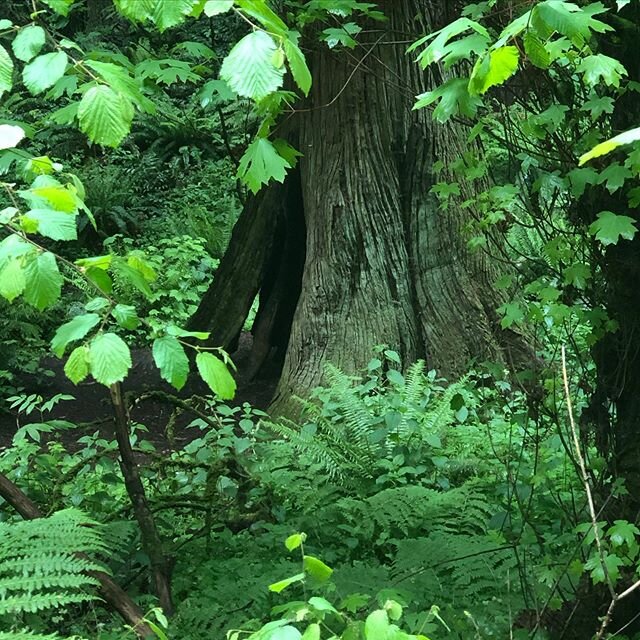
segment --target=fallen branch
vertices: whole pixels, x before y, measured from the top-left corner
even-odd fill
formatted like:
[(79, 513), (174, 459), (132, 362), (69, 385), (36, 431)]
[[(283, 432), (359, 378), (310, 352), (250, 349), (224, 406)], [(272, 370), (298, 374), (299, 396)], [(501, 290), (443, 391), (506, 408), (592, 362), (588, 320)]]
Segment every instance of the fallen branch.
[[(125, 622), (129, 625), (140, 638), (154, 638), (155, 634), (146, 622), (142, 610), (133, 602), (129, 596), (107, 573), (97, 571), (86, 572), (100, 582), (100, 595), (109, 606), (120, 615)], [(12, 506), (23, 519), (30, 520), (41, 518), (42, 514), (38, 506), (4, 475), (0, 473), (0, 495), (6, 502)], [(79, 557), (87, 557), (83, 554), (78, 554)]]

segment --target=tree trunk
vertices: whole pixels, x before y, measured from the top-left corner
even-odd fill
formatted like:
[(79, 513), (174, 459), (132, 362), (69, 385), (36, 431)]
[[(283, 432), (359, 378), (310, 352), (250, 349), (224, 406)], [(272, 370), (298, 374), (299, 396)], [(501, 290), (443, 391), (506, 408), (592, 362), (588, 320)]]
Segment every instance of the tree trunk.
[[(322, 381), (324, 366), (330, 362), (352, 372), (369, 362), (374, 344), (385, 344), (396, 350), (406, 363), (424, 357), (444, 374), (459, 373), (473, 356), (508, 362), (510, 335), (500, 330), (495, 308), (500, 304), (491, 286), (496, 274), (482, 256), (469, 253), (461, 231), (471, 214), (452, 199), (447, 209), (440, 209), (430, 187), (444, 178), (434, 176), (434, 162), (456, 160), (467, 146), (466, 133), (458, 124), (440, 125), (432, 121), (430, 111), (412, 111), (416, 95), (426, 90), (436, 79), (425, 75), (406, 52), (407, 42), (439, 27), (452, 17), (450, 3), (443, 1), (427, 5), (417, 0), (389, 0), (381, 6), (390, 21), (373, 24), (354, 53), (319, 47), (308, 56), (315, 84), (308, 104), (295, 117), (301, 158), (299, 172), (306, 238), (306, 247), (300, 294), (293, 317), (274, 409), (289, 412), (292, 395), (305, 395)], [(249, 235), (235, 233), (223, 265), (241, 281), (242, 263), (233, 258), (239, 251), (233, 241), (244, 243)], [(200, 326), (217, 327), (213, 322), (202, 323), (204, 308), (199, 309)], [(264, 237), (253, 246), (253, 252), (262, 252)], [(282, 215), (291, 219), (291, 206)], [(223, 310), (215, 311), (216, 318), (226, 315)], [(223, 287), (218, 277), (213, 289)]]

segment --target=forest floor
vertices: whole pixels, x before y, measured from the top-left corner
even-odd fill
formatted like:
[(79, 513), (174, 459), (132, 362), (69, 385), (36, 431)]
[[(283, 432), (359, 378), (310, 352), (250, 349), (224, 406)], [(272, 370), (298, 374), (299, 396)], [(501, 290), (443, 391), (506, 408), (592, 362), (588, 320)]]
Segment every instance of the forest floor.
[[(109, 440), (113, 439), (112, 424), (112, 409), (108, 389), (92, 380), (75, 385), (68, 380), (63, 372), (64, 360), (49, 357), (41, 362), (41, 367), (53, 373), (44, 379), (26, 375), (17, 381), (17, 386), (22, 387), (25, 394), (40, 394), (45, 401), (57, 394), (73, 395), (73, 400), (60, 401), (52, 411), (41, 416), (37, 409), (29, 415), (19, 415), (14, 411), (0, 413), (0, 449), (10, 445), (17, 428), (25, 424), (55, 419), (64, 420), (76, 424), (77, 428), (59, 432), (62, 436), (62, 442), (71, 450), (77, 447), (77, 438), (99, 431), (102, 436)], [(144, 425), (149, 430), (144, 438), (152, 442), (159, 451), (166, 450), (169, 445), (165, 430), (175, 412), (173, 447), (180, 448), (201, 434), (199, 429), (186, 427), (196, 416), (182, 409), (176, 410), (176, 406), (156, 396), (145, 398), (150, 392), (160, 391), (167, 397), (171, 396), (186, 400), (195, 396), (210, 397), (211, 393), (193, 370), (185, 387), (179, 393), (162, 380), (149, 350), (132, 350), (133, 366), (122, 387), (130, 403), (130, 414), (133, 422)], [(255, 409), (266, 409), (273, 395), (277, 381), (274, 376), (261, 377), (251, 380), (247, 379), (246, 371), (252, 344), (252, 334), (244, 333), (240, 339), (238, 348), (231, 356), (238, 369), (234, 376), (239, 387), (234, 400), (227, 404), (240, 407), (246, 401)]]

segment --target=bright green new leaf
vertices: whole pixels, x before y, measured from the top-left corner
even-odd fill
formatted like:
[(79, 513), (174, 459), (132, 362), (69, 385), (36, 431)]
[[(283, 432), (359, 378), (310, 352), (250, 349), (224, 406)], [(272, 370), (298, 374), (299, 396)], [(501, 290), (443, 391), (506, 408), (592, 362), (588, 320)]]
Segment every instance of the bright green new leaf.
[(268, 589), (273, 592), (278, 593), (282, 591), (287, 587), (292, 584), (302, 581), (305, 577), (305, 573), (300, 573), (285, 579), (269, 585)]
[(155, 113), (155, 104), (143, 95), (137, 80), (130, 75), (127, 69), (122, 66), (105, 62), (88, 60), (83, 63), (88, 67), (97, 72), (108, 85), (117, 93), (121, 94), (147, 113)]
[(182, 389), (187, 379), (189, 371), (189, 361), (184, 349), (178, 340), (172, 336), (166, 336), (155, 339), (152, 348), (154, 360), (161, 373), (161, 377), (178, 390)]
[(632, 143), (640, 140), (640, 127), (638, 127), (627, 131), (597, 145), (588, 152), (582, 155), (579, 160), (579, 166), (583, 165), (592, 159), (608, 154), (620, 146)]
[(519, 61), (519, 52), (517, 48), (513, 46), (504, 46), (490, 52), (476, 63), (469, 81), (469, 91), (471, 95), (481, 95), (485, 93), (492, 87), (502, 84), (508, 79), (516, 73)]
[[(49, 183), (42, 186), (35, 186), (28, 192), (20, 192), (26, 195), (30, 193), (42, 199), (52, 206), (55, 210), (67, 213), (75, 213), (78, 209), (78, 198), (71, 190), (49, 177), (48, 179)], [(35, 185), (44, 180), (42, 176)], [(37, 200), (34, 204), (38, 204)]]
[(31, 305), (41, 311), (55, 303), (58, 299), (60, 295), (63, 279), (59, 271), (55, 256), (49, 252), (38, 253), (25, 265), (25, 272), (26, 284), (24, 294), (24, 299)]
[(111, 313), (114, 318), (121, 327), (131, 330), (135, 329), (140, 325), (140, 320), (137, 314), (135, 307), (131, 306), (131, 305), (117, 304), (113, 309)]
[[(243, 13), (256, 20), (269, 32), (278, 36), (284, 36), (287, 31), (287, 26), (279, 16), (270, 8), (268, 3), (263, 0), (235, 0), (235, 5), (243, 11)], [(331, 0), (334, 4), (336, 0)]]
[(326, 611), (334, 613), (338, 613), (335, 607), (328, 601), (324, 598), (320, 597), (311, 597), (308, 602), (312, 606), (318, 611)]
[(236, 383), (224, 362), (210, 353), (206, 352), (199, 352), (196, 357), (196, 364), (200, 375), (204, 382), (209, 386), (213, 393), (223, 400), (229, 400), (234, 397), (236, 388)]
[(598, 54), (585, 57), (581, 59), (577, 69), (579, 73), (583, 74), (583, 78), (586, 84), (590, 86), (595, 86), (601, 81), (608, 86), (619, 87), (622, 76), (626, 76), (627, 72), (624, 66), (617, 60), (603, 54)]
[(54, 240), (65, 241), (77, 240), (77, 234), (76, 215), (50, 209), (32, 209), (26, 213), (23, 218), (23, 222), (35, 221), (37, 224), (37, 231), (39, 234)]
[(220, 72), (220, 75), (238, 95), (259, 101), (279, 89), (282, 85), (285, 68), (274, 66), (273, 57), (278, 48), (272, 37), (263, 31), (254, 31), (241, 39), (233, 48), (223, 62)]
[(118, 335), (111, 333), (104, 333), (95, 337), (90, 344), (90, 370), (93, 377), (101, 384), (108, 386), (124, 380), (132, 364), (129, 348), (126, 344)]
[(292, 37), (284, 39), (284, 49), (291, 72), (296, 83), (306, 97), (309, 93), (312, 83), (312, 77), (306, 62), (304, 55)]
[(18, 258), (12, 258), (6, 262), (5, 266), (0, 271), (0, 296), (11, 302), (16, 298), (23, 293), (26, 283), (25, 275), (22, 265), (22, 261)]
[(235, 0), (208, 0), (204, 6), (204, 12), (207, 17), (211, 17), (229, 11), (233, 6)]
[(64, 366), (64, 372), (68, 379), (76, 385), (88, 376), (90, 368), (90, 356), (89, 347), (82, 345), (73, 350)]
[(5, 91), (10, 91), (13, 85), (13, 72), (14, 66), (13, 61), (5, 48), (0, 45), (0, 98)]
[(68, 60), (67, 53), (60, 51), (52, 53), (48, 53), (37, 57), (23, 69), (23, 81), (28, 90), (33, 94), (36, 95), (51, 87), (64, 75)]
[(109, 87), (102, 85), (92, 87), (86, 92), (81, 101), (78, 110), (78, 117), (81, 130), (95, 143), (116, 148), (129, 133), (134, 114), (134, 110), (129, 100)]
[(84, 338), (92, 328), (96, 326), (100, 321), (100, 315), (93, 313), (88, 313), (75, 317), (70, 321), (59, 327), (54, 336), (51, 342), (52, 351), (60, 358), (63, 356), (67, 346), (72, 342)]
[(17, 59), (28, 62), (38, 54), (44, 45), (46, 40), (46, 35), (44, 29), (37, 25), (28, 25), (20, 30), (12, 42), (12, 49)]
[(199, 340), (205, 340), (209, 337), (210, 333), (209, 332), (193, 331), (188, 331), (174, 325), (169, 325), (167, 328), (167, 334), (177, 337), (191, 337), (195, 338)]
[(619, 215), (609, 211), (602, 211), (597, 215), (597, 220), (590, 225), (589, 231), (599, 242), (605, 246), (617, 244), (620, 239), (632, 240), (637, 232), (636, 222), (633, 218), (623, 215)]
[(245, 182), (253, 193), (257, 193), (263, 185), (274, 179), (279, 182), (283, 182), (286, 176), (286, 170), (292, 167), (291, 163), (281, 156), (274, 145), (267, 138), (256, 138), (249, 146), (240, 160), (238, 171), (238, 177)]
[(307, 556), (305, 555), (303, 559), (303, 566), (306, 573), (319, 582), (325, 582), (331, 577), (333, 570), (323, 562), (314, 556)]
[(294, 550), (302, 545), (306, 538), (306, 534), (302, 533), (298, 533), (290, 535), (286, 538), (285, 543), (286, 548), (290, 551)]
[(43, 3), (51, 8), (55, 12), (65, 17), (68, 16), (70, 10), (75, 0), (42, 0)]
[(369, 614), (366, 619), (364, 627), (364, 636), (366, 640), (386, 640), (389, 636), (390, 626), (388, 615), (385, 610), (376, 610)]
[(307, 628), (302, 635), (301, 640), (320, 640), (321, 634), (321, 629), (319, 623), (311, 623)]

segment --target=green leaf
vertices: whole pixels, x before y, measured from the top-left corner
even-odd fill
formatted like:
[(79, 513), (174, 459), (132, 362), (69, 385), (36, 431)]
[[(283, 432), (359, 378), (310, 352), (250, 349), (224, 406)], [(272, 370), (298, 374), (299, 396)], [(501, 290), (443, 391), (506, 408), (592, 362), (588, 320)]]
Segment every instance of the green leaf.
[(624, 67), (618, 60), (602, 54), (598, 54), (585, 57), (581, 59), (576, 71), (583, 74), (583, 79), (588, 86), (595, 86), (601, 81), (608, 86), (619, 87), (622, 76), (628, 75)]
[(14, 64), (9, 54), (4, 47), (0, 46), (0, 98), (3, 93), (11, 90), (13, 85), (13, 74)]
[(183, 23), (188, 15), (189, 15), (199, 0), (154, 0), (153, 5), (152, 19), (160, 32)]
[(134, 116), (134, 111), (130, 101), (122, 95), (118, 94), (109, 87), (102, 85), (92, 87), (86, 92), (81, 101), (78, 110), (78, 117), (81, 129), (95, 143), (116, 148), (129, 133), (132, 120)]
[(140, 323), (135, 307), (130, 305), (117, 304), (111, 312), (118, 324), (123, 328), (131, 330), (136, 329)]
[(65, 350), (69, 343), (84, 338), (90, 330), (100, 322), (100, 315), (93, 313), (88, 313), (75, 317), (70, 321), (59, 327), (54, 336), (51, 342), (52, 351), (60, 358), (64, 355)]
[(612, 526), (608, 529), (607, 534), (611, 541), (614, 547), (618, 547), (625, 544), (630, 548), (636, 543), (638, 535), (640, 537), (640, 530), (633, 524), (625, 520), (616, 520)]
[(89, 347), (82, 345), (73, 350), (64, 366), (64, 371), (67, 378), (76, 385), (88, 376), (90, 367), (90, 356)]
[(508, 79), (516, 73), (519, 61), (519, 52), (517, 48), (513, 46), (504, 46), (490, 52), (485, 57), (480, 59), (475, 65), (469, 81), (469, 93), (472, 95), (481, 95), (485, 93), (492, 87), (502, 84)]
[(7, 124), (2, 124), (0, 127), (0, 150), (15, 148), (26, 135), (25, 131), (20, 126)]
[(290, 551), (294, 550), (302, 545), (306, 538), (306, 534), (302, 533), (297, 533), (295, 534), (289, 535), (285, 541), (286, 548)]
[(376, 610), (367, 616), (364, 627), (364, 638), (367, 640), (387, 640), (389, 635), (390, 625), (388, 615), (385, 610)]
[(211, 17), (229, 11), (233, 6), (235, 0), (207, 0), (207, 1), (204, 7), (204, 12), (207, 17)]
[(70, 10), (75, 0), (42, 0), (43, 3), (51, 8), (55, 12), (65, 17), (68, 16)]
[(305, 555), (303, 559), (303, 566), (306, 573), (319, 582), (325, 582), (331, 577), (333, 570), (323, 562), (314, 556), (307, 556)]
[(304, 55), (293, 39), (290, 34), (290, 37), (284, 40), (284, 49), (291, 72), (296, 83), (306, 97), (310, 90), (312, 83), (312, 77), (306, 62)]
[(327, 611), (335, 613), (339, 613), (338, 612), (335, 607), (328, 601), (324, 598), (320, 597), (311, 597), (308, 602), (312, 606), (318, 611)]
[(461, 78), (452, 78), (432, 91), (429, 91), (417, 96), (417, 101), (413, 108), (415, 110), (426, 107), (435, 102), (439, 102), (433, 113), (433, 118), (440, 122), (445, 122), (451, 117), (459, 113), (466, 116), (471, 117), (475, 116), (478, 108), (482, 103), (480, 98), (469, 93), (468, 80)]
[(25, 214), (24, 219), (37, 221), (37, 233), (54, 240), (67, 241), (76, 240), (77, 236), (76, 215), (50, 209), (32, 209)]
[(143, 22), (151, 18), (153, 12), (155, 0), (114, 0), (116, 7), (121, 14), (130, 20)]
[(67, 54), (61, 51), (49, 53), (37, 57), (23, 69), (23, 81), (28, 90), (33, 94), (36, 95), (51, 87), (64, 75), (68, 60)]
[(622, 145), (629, 144), (640, 140), (640, 127), (638, 127), (627, 131), (597, 145), (588, 152), (582, 155), (579, 160), (579, 166), (581, 166), (592, 159), (605, 155)]
[(273, 63), (274, 55), (278, 48), (272, 37), (263, 31), (254, 31), (241, 39), (233, 48), (223, 62), (220, 72), (220, 75), (238, 95), (258, 101), (276, 91), (282, 86), (284, 71), (283, 67), (278, 67)]
[(550, 65), (551, 61), (551, 57), (542, 40), (532, 31), (527, 31), (523, 38), (523, 42), (526, 54), (533, 65), (542, 69), (547, 69)]
[(321, 629), (319, 623), (311, 623), (306, 629), (302, 635), (301, 640), (320, 640), (321, 634)]
[(279, 154), (274, 144), (265, 138), (256, 138), (249, 146), (240, 160), (238, 170), (238, 177), (244, 181), (253, 193), (257, 193), (263, 185), (274, 179), (279, 182), (283, 182), (286, 176), (287, 169), (292, 167), (291, 163)]
[(88, 67), (97, 72), (102, 78), (116, 93), (120, 93), (127, 99), (132, 101), (147, 113), (152, 113), (156, 110), (154, 103), (144, 96), (139, 85), (137, 80), (130, 75), (127, 69), (120, 65), (98, 61), (88, 60), (83, 63)]
[(200, 375), (203, 380), (210, 388), (215, 395), (224, 400), (229, 400), (234, 397), (236, 388), (236, 383), (224, 362), (212, 354), (205, 352), (199, 352), (196, 357), (196, 364)]
[(598, 182), (601, 184), (605, 184), (607, 189), (611, 193), (613, 193), (622, 187), (627, 179), (632, 177), (633, 174), (629, 168), (616, 162), (607, 166), (600, 174)]
[(26, 282), (25, 276), (22, 265), (22, 261), (18, 258), (13, 258), (8, 260), (4, 266), (0, 271), (0, 296), (11, 302), (24, 292)]
[(596, 221), (590, 225), (589, 231), (599, 242), (605, 246), (617, 244), (620, 238), (628, 240), (632, 240), (637, 232), (636, 222), (633, 218), (623, 215), (618, 215), (609, 211), (603, 211), (598, 214)]
[(126, 376), (132, 364), (130, 352), (128, 346), (118, 335), (111, 333), (105, 333), (95, 337), (92, 341), (90, 347), (90, 368), (92, 376), (100, 383), (109, 386), (123, 380)]
[(153, 345), (153, 354), (154, 360), (161, 373), (161, 377), (178, 390), (182, 389), (186, 382), (189, 371), (189, 361), (184, 349), (178, 340), (172, 336), (166, 336), (155, 339)]
[(287, 587), (292, 584), (302, 581), (305, 577), (305, 573), (300, 573), (285, 579), (269, 585), (268, 590), (277, 593), (279, 593)]
[(44, 45), (46, 40), (46, 35), (44, 29), (37, 25), (29, 25), (20, 30), (12, 42), (12, 49), (16, 57), (24, 62), (28, 62), (38, 54)]
[(25, 270), (26, 285), (25, 287), (24, 298), (29, 304), (41, 311), (55, 303), (58, 299), (60, 295), (63, 279), (59, 271), (55, 256), (49, 252), (39, 253), (31, 260), (27, 264)]
[(592, 32), (602, 33), (613, 29), (601, 21), (591, 17), (606, 10), (601, 3), (594, 3), (584, 8), (563, 0), (547, 0), (536, 5), (532, 12), (531, 23), (545, 40), (555, 31), (568, 38), (577, 46), (581, 47)]

